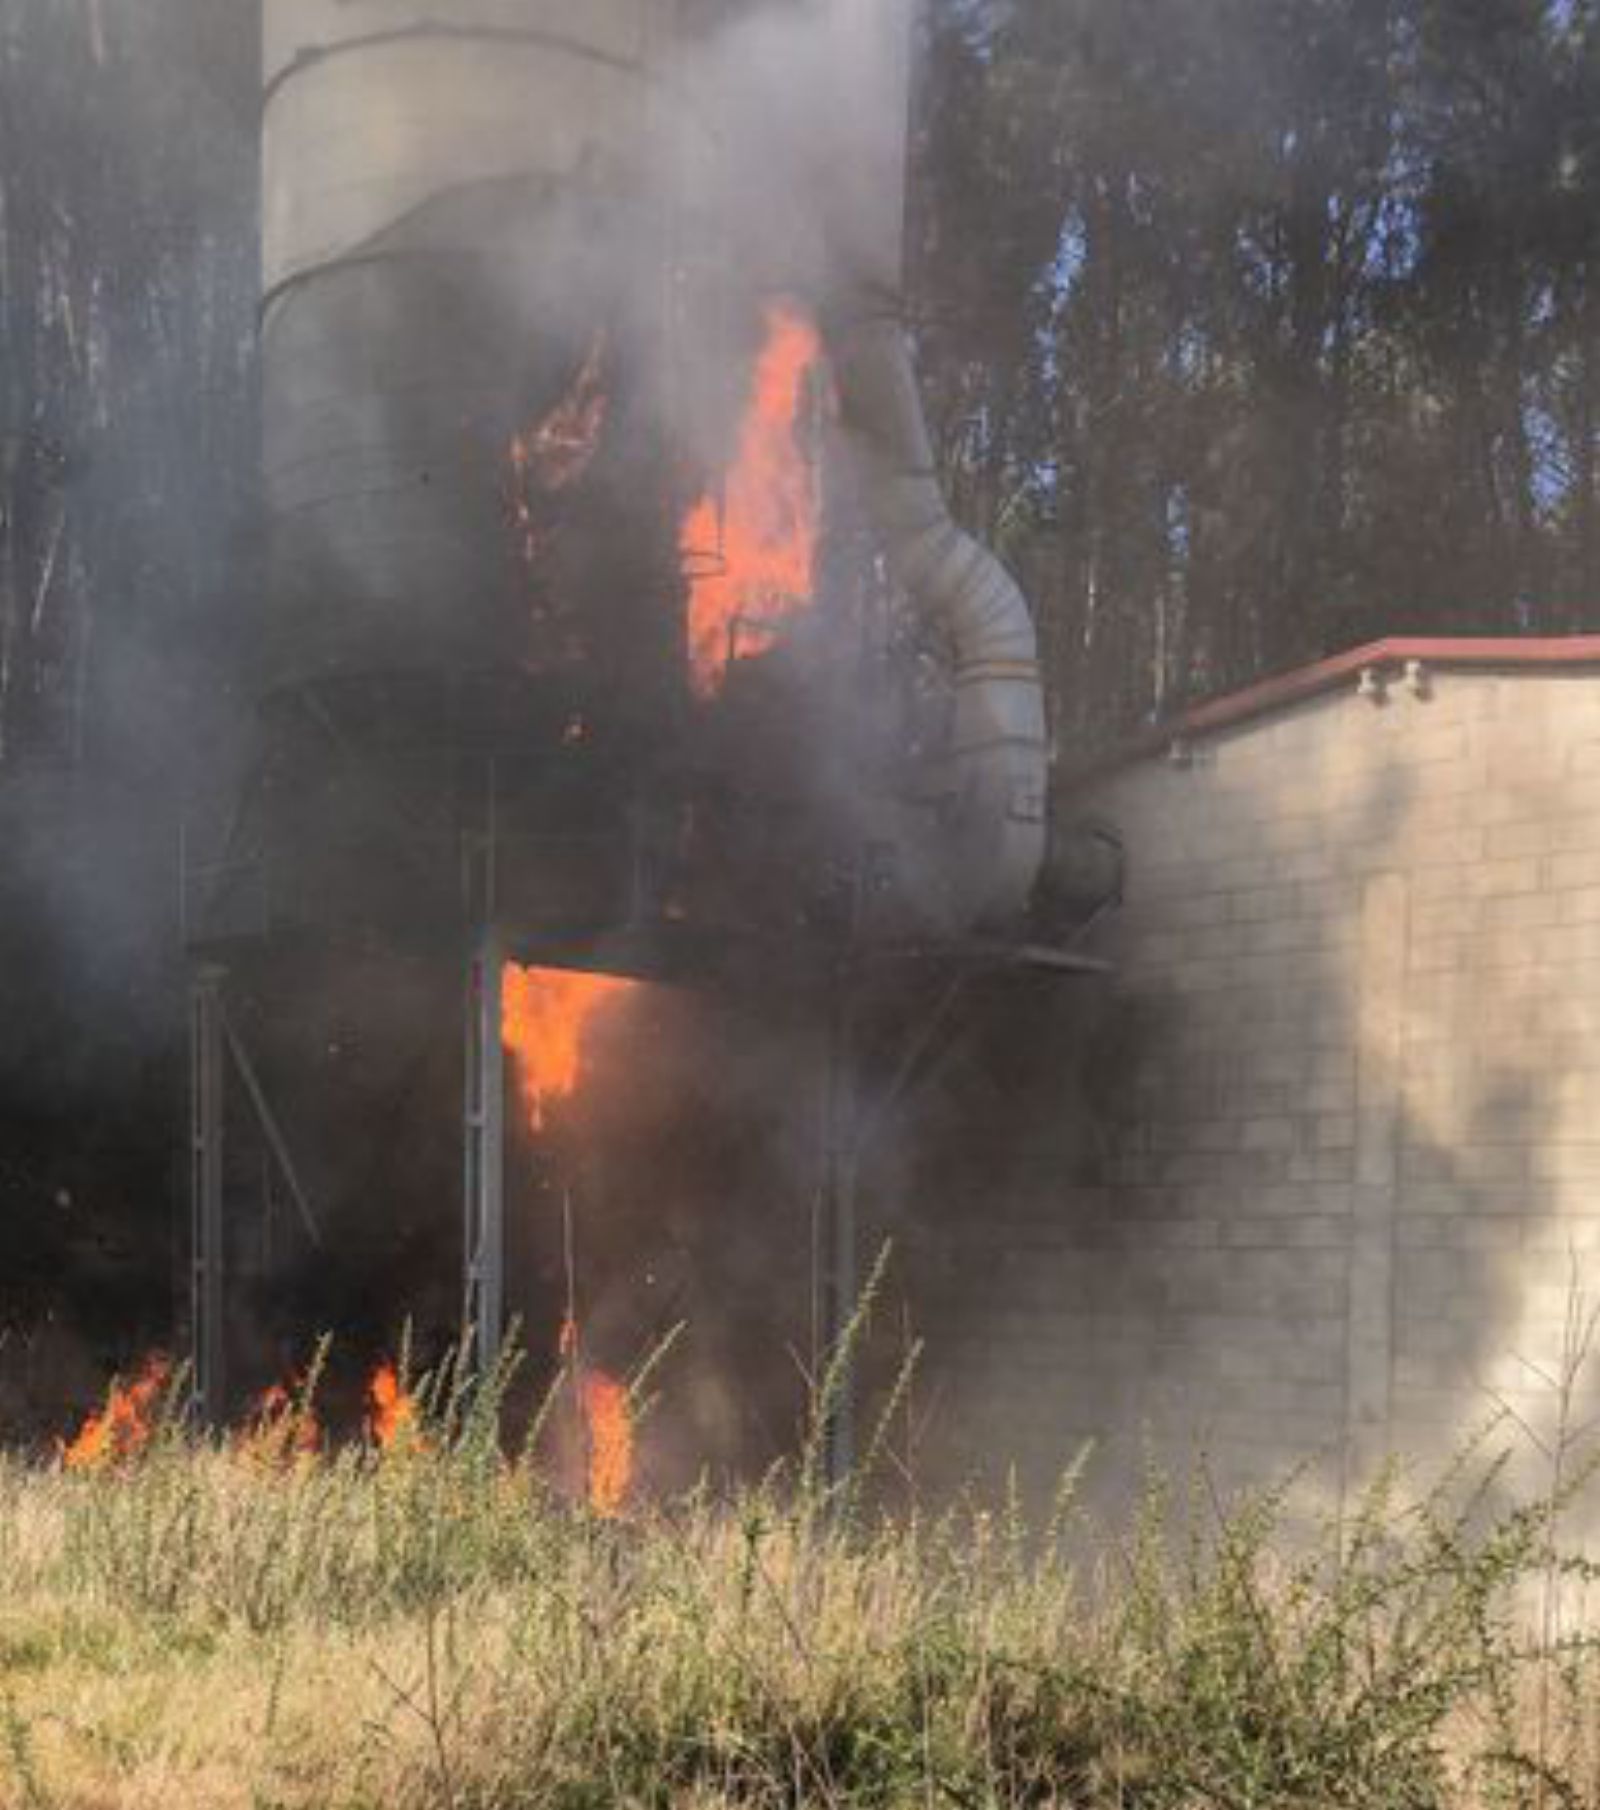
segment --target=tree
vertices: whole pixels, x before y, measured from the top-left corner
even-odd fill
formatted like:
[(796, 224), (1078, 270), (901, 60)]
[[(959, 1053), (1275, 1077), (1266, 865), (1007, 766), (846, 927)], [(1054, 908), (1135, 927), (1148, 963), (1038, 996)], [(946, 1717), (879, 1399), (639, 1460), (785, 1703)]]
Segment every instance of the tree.
[(1199, 692), (1215, 691), (1385, 632), (1571, 630), (1592, 618), (1600, 582), (1595, 458), (1597, 9), (1587, 0), (1134, 0), (1113, 9), (1078, 0), (932, 1), (919, 149), (915, 284), (952, 489), (960, 507), (1024, 569), (1039, 609), (1059, 738), (1066, 755), (1088, 753)]

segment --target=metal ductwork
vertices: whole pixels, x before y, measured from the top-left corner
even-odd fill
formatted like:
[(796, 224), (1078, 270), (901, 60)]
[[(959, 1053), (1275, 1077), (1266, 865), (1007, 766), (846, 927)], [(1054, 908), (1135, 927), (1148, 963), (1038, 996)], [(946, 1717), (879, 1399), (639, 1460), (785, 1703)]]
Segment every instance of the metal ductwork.
[(907, 336), (898, 320), (879, 311), (840, 320), (829, 337), (846, 428), (854, 444), (872, 518), (884, 540), (891, 566), (927, 623), (949, 647), (956, 698), (945, 775), (948, 781), (936, 820), (943, 856), (947, 910), (956, 923), (995, 928), (1024, 913), (1044, 860), (1047, 832), (1048, 737), (1035, 625), (1021, 589), (997, 557), (953, 520), (939, 483)]
[(951, 658), (955, 691), (954, 715), (924, 867), (942, 897), (940, 915), (946, 928), (996, 928), (1015, 923), (1025, 912), (1046, 856), (1049, 749), (1036, 631), (1028, 602), (999, 558), (954, 522), (940, 486), (913, 360), (898, 301), (904, 281), (904, 211), (914, 0), (831, 0), (830, 35), (850, 130), (822, 154), (818, 177), (830, 265), (828, 342), (844, 418), (872, 515), (896, 577)]

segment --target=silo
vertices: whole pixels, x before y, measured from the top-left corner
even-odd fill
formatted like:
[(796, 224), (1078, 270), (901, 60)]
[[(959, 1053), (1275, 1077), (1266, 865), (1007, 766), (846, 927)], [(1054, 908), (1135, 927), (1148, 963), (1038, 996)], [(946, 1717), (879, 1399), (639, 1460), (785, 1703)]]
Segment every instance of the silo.
[[(686, 194), (707, 189), (712, 136), (687, 84), (679, 80), (678, 7), (650, 0), (457, 0), (434, 16), (399, 0), (268, 0), (265, 10), (261, 360), (264, 477), (270, 552), (261, 670), (269, 689), (377, 674), (512, 673), (573, 676), (620, 702), (657, 702), (675, 668), (677, 586), (670, 420), (680, 361), (673, 340)], [(574, 561), (557, 529), (603, 519)]]
[(589, 689), (622, 710), (659, 714), (683, 674), (678, 529), (686, 502), (715, 481), (765, 297), (796, 292), (813, 308), (860, 282), (893, 292), (900, 278), (911, 0), (456, 0), (434, 11), (402, 0), (269, 0), (265, 7), (261, 347), (264, 489), (270, 548), (259, 673), (265, 691), (384, 674), (519, 673)]
[[(306, 1178), (295, 1145), (337, 1145), (339, 1102), (384, 1098), (406, 1032), (454, 1034), (447, 994), (463, 980), (466, 1322), (492, 1334), (501, 1317), (502, 963), (511, 960), (713, 985), (748, 971), (843, 974), (839, 944), (870, 934), (948, 940), (1016, 928), (1043, 850), (1044, 727), (1032, 623), (1019, 592), (944, 509), (902, 326), (902, 227), (911, 0), (265, 0), (261, 401), (268, 556), (253, 681), (262, 703), (261, 754), (219, 860), (195, 876), (193, 1065), (196, 1347), (207, 1409), (226, 1401), (225, 1279), (239, 1266), (229, 1216), (247, 1156), (278, 1175), (310, 1231), (381, 1189)], [(749, 743), (691, 683), (684, 528), (729, 461), (769, 302), (796, 301), (821, 327), (839, 407), (830, 441), (875, 535), (882, 567), (948, 654), (951, 725), (943, 746), (891, 747), (849, 714), (885, 719), (884, 687), (856, 678), (796, 723), (824, 728), (797, 752), (814, 839), (796, 838)], [(230, 1060), (260, 1127), (235, 1147), (221, 1077)], [(833, 1263), (837, 1323), (853, 1308), (852, 1257)], [(755, 686), (758, 730), (794, 700)], [(255, 1067), (288, 1077), (279, 1115)], [(403, 974), (429, 999), (402, 1024)], [(329, 1002), (350, 1002), (334, 1035), (319, 1033)], [(252, 1066), (242, 1026), (276, 1059)], [(783, 896), (781, 923), (749, 901)], [(829, 778), (814, 743), (832, 738)], [(698, 889), (699, 868), (729, 881)]]

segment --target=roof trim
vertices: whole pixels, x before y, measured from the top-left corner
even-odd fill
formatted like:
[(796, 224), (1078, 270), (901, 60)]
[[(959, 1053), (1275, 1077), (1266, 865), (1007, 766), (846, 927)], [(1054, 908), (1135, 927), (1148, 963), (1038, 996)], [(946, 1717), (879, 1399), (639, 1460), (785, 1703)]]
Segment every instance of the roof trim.
[(1504, 668), (1600, 666), (1600, 634), (1565, 637), (1523, 638), (1503, 637), (1387, 638), (1267, 679), (1242, 690), (1191, 708), (1163, 734), (1163, 739), (1217, 730), (1319, 694), (1370, 668), (1403, 665), (1414, 660), (1438, 666)]
[(1137, 738), (1105, 759), (1067, 776), (1077, 784), (1171, 748), (1175, 744), (1228, 730), (1334, 690), (1367, 670), (1402, 667), (1413, 660), (1437, 667), (1510, 670), (1600, 668), (1600, 633), (1559, 637), (1394, 637), (1382, 639), (1268, 678), (1240, 690), (1198, 704)]

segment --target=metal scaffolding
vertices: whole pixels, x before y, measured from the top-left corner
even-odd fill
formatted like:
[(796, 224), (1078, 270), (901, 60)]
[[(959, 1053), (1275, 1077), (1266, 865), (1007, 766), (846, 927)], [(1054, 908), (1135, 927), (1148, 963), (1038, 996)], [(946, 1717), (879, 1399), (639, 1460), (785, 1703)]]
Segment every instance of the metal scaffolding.
[(247, 1047), (229, 1013), (226, 999), (227, 971), (217, 963), (200, 963), (192, 970), (190, 994), (190, 1136), (192, 1387), (195, 1410), (208, 1425), (220, 1422), (227, 1414), (229, 1387), (227, 1324), (228, 1290), (231, 1275), (226, 1163), (230, 1074), (238, 1079), (268, 1160), (283, 1180), (313, 1247), (322, 1245), (321, 1227), (287, 1141)]

